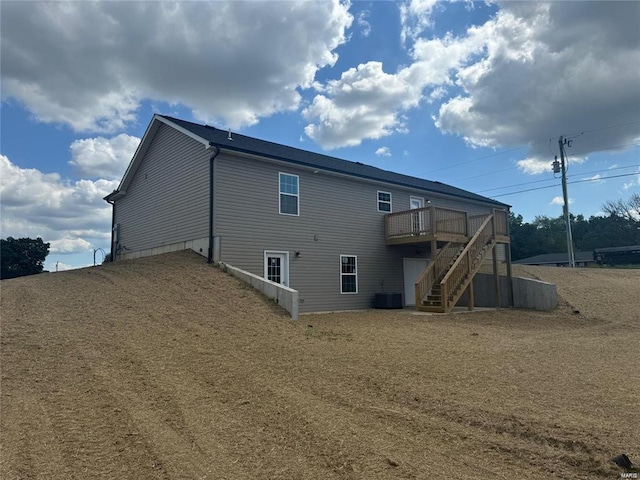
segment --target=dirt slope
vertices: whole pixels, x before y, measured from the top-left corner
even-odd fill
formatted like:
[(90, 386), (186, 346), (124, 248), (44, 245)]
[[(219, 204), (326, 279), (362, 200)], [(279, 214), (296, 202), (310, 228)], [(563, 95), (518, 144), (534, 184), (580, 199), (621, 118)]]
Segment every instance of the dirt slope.
[(381, 311), (303, 316), (299, 323), (292, 322), (278, 307), (232, 278), (211, 267), (195, 254), (180, 253), (81, 270), (1, 281), (1, 479), (284, 479), (617, 478), (620, 470), (608, 460), (623, 451), (640, 463), (640, 364), (639, 271), (532, 269), (531, 274), (556, 282), (567, 303), (554, 313), (499, 311), (430, 316)]

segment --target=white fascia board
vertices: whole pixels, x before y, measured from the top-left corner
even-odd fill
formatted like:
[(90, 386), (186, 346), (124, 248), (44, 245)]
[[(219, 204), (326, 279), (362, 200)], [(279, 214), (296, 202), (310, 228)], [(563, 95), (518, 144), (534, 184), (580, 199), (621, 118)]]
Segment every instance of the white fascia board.
[(209, 141), (174, 123), (167, 119), (160, 116), (156, 114), (154, 116), (154, 120), (156, 119), (161, 122), (173, 128), (187, 136), (203, 144), (205, 148), (209, 148)]

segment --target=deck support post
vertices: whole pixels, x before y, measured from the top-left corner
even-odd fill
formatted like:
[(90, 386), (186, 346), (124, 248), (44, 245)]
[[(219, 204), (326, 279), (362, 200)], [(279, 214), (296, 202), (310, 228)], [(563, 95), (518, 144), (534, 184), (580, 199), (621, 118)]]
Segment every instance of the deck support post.
[(493, 248), (492, 257), (493, 255), (493, 270), (495, 283), (496, 293), (495, 298), (496, 296), (496, 304), (497, 308), (501, 308), (501, 298), (500, 283), (500, 279), (498, 267), (498, 253), (497, 246), (500, 245), (496, 243)]
[[(507, 272), (508, 298), (508, 307), (514, 307), (514, 295), (513, 286), (512, 269), (512, 265), (510, 243), (505, 244), (505, 252)], [(510, 238), (509, 217), (509, 213), (507, 210), (506, 230), (506, 234), (507, 238)]]
[(468, 288), (469, 295), (468, 296), (469, 299), (468, 304), (468, 310), (473, 312), (475, 300), (474, 299), (474, 294), (473, 279), (471, 279)]
[(507, 264), (507, 272), (508, 294), (508, 301), (510, 307), (514, 307), (514, 295), (513, 288), (512, 267), (510, 245), (505, 248), (506, 252)]

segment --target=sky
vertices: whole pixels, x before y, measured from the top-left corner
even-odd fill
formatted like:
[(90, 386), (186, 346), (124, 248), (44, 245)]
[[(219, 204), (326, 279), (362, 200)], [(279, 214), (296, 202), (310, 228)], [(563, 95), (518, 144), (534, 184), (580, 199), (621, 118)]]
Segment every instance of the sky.
[(2, 99), (0, 125), (0, 237), (40, 237), (51, 246), (45, 269), (53, 271), (91, 265), (110, 249), (111, 208), (102, 198), (116, 188), (154, 113), (164, 114), (413, 176), (453, 185), (506, 203), (529, 223), (538, 215), (562, 216), (561, 178), (550, 169), (561, 137), (566, 138), (569, 207), (573, 214), (599, 215), (606, 200), (627, 199), (640, 188), (640, 1), (489, 2), (409, 0), (403, 2), (285, 1), (184, 2), (152, 1), (39, 2), (0, 1), (0, 75)]

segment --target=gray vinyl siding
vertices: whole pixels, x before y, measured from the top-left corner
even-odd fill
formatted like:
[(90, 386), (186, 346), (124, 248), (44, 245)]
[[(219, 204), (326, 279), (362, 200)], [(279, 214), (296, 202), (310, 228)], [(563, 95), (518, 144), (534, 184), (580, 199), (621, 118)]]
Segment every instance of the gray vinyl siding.
[[(264, 250), (289, 251), (289, 286), (300, 291), (300, 312), (367, 308), (371, 306), (374, 294), (380, 292), (404, 292), (403, 257), (428, 257), (430, 253), (427, 246), (386, 247), (384, 233), (384, 213), (377, 210), (377, 190), (392, 193), (392, 211), (408, 210), (410, 195), (423, 196), (435, 206), (465, 210), (471, 209), (464, 202), (437, 198), (386, 185), (365, 182), (354, 179), (277, 164), (222, 154), (216, 159), (214, 233), (221, 238), (221, 257), (222, 261), (262, 276), (264, 272)], [(279, 215), (279, 172), (299, 175), (299, 216)], [(358, 257), (358, 294), (340, 294), (340, 255), (353, 255)], [(474, 214), (489, 211), (488, 207), (470, 207)]]
[(115, 220), (120, 226), (120, 244), (125, 248), (124, 252), (135, 251), (206, 237), (208, 233), (209, 163), (210, 152), (205, 151), (203, 145), (170, 127), (161, 125), (133, 178), (124, 197), (116, 201)]
[[(224, 152), (216, 158), (214, 177), (214, 235), (219, 237), (222, 261), (260, 276), (264, 275), (264, 250), (289, 252), (289, 286), (299, 291), (300, 312), (370, 308), (375, 292), (405, 293), (403, 258), (430, 258), (429, 245), (385, 246), (384, 213), (378, 211), (378, 190), (392, 194), (392, 212), (409, 210), (411, 196), (422, 197), (434, 206), (465, 211), (472, 215), (490, 212), (490, 207), (460, 199), (327, 173), (296, 167), (290, 164), (258, 160)], [(116, 201), (115, 222), (120, 225), (119, 240), (127, 253), (208, 237), (209, 159), (211, 152), (205, 150), (202, 144), (164, 124), (159, 127), (123, 197)], [(279, 172), (299, 176), (299, 216), (279, 215)], [(340, 255), (357, 256), (358, 294), (341, 294)]]

